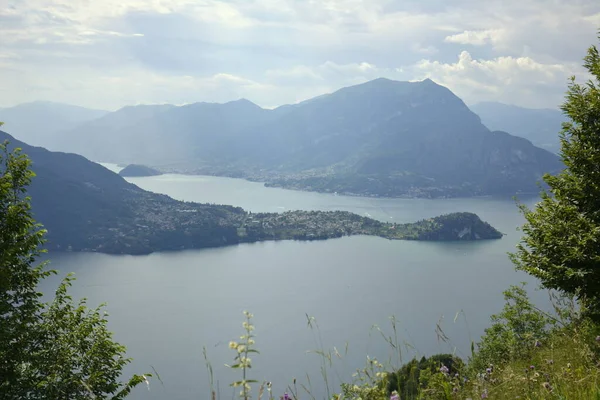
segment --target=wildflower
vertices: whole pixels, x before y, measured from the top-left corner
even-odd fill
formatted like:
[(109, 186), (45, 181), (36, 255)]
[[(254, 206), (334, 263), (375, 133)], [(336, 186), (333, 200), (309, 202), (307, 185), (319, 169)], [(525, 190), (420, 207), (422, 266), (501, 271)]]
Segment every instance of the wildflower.
[(458, 387), (454, 386), (453, 389), (453, 393), (458, 393), (459, 390)]
[(398, 393), (396, 392), (398, 391), (393, 391), (391, 396), (390, 399), (391, 400), (400, 400), (400, 397)]
[(242, 353), (246, 351), (246, 346), (241, 344), (237, 346), (237, 351), (240, 353)]
[(455, 373), (455, 378), (458, 378), (459, 377), (459, 373)]
[(290, 396), (289, 395), (286, 391), (284, 394), (284, 400), (291, 400)]
[(229, 344), (229, 348), (232, 349), (237, 349), (238, 347), (238, 343), (234, 341), (231, 341)]
[(542, 384), (542, 388), (543, 387), (549, 391), (552, 391), (552, 387), (550, 383), (549, 382), (545, 382)]
[(486, 371), (487, 374), (491, 374), (492, 373), (492, 369), (491, 368), (487, 368)]
[(532, 370), (536, 369), (535, 368), (534, 364), (533, 366), (532, 364), (529, 368)]
[(541, 342), (537, 340), (536, 339), (534, 346), (537, 347), (541, 347)]
[(600, 336), (598, 336), (595, 338), (596, 342), (600, 342)]
[(488, 398), (488, 394), (487, 389), (484, 389), (481, 395), (482, 400), (483, 399), (487, 399)]
[(549, 359), (548, 361), (547, 359), (547, 363), (550, 365), (553, 365), (554, 363), (553, 359)]
[(251, 359), (248, 357), (241, 357), (239, 363), (241, 367), (248, 367), (248, 369), (251, 365)]
[(444, 365), (442, 365), (441, 369), (440, 367), (440, 372), (446, 375), (449, 373), (449, 369)]

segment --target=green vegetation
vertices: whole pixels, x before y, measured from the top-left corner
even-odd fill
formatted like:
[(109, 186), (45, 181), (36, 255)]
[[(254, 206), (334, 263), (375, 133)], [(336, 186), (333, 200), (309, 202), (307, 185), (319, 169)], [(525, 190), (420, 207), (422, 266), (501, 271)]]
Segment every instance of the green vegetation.
[[(231, 386), (241, 386), (240, 399), (249, 400), (255, 392), (258, 398), (299, 400), (304, 399), (357, 400), (443, 400), (466, 399), (599, 399), (600, 392), (600, 326), (580, 313), (572, 298), (554, 295), (555, 312), (551, 315), (536, 308), (529, 300), (523, 286), (514, 286), (505, 292), (505, 306), (501, 312), (491, 317), (492, 325), (487, 329), (468, 360), (464, 361), (453, 354), (440, 354), (412, 360), (396, 369), (391, 363), (384, 365), (376, 359), (367, 357), (366, 366), (355, 373), (351, 382), (341, 383), (338, 394), (331, 386), (329, 374), (337, 373), (334, 364), (335, 359), (344, 357), (334, 348), (329, 350), (323, 348), (311, 351), (322, 358), (321, 374), (326, 388), (319, 394), (311, 391), (310, 378), (305, 383), (294, 379), (284, 393), (272, 393), (270, 382), (259, 382), (247, 378), (248, 371), (257, 360), (250, 361), (243, 352), (248, 349), (257, 354), (252, 334), (250, 347), (233, 341), (229, 346), (236, 351), (234, 367), (243, 370), (242, 378)], [(397, 354), (401, 363), (402, 357), (393, 318), (394, 336), (383, 335), (390, 347), (390, 354)], [(451, 343), (439, 327), (440, 340)], [(309, 318), (311, 330), (317, 325), (313, 318)], [(253, 327), (246, 320), (243, 327), (252, 331)], [(214, 388), (210, 388), (212, 398), (216, 398)]]
[(455, 376), (464, 370), (464, 364), (461, 359), (451, 354), (438, 354), (428, 358), (423, 357), (419, 360), (414, 359), (404, 365), (398, 370), (387, 375), (387, 393), (397, 392), (401, 400), (415, 398), (419, 394), (420, 388), (427, 387), (435, 374), (439, 373), (442, 365), (448, 369), (443, 371), (450, 376)]
[(566, 101), (562, 108), (570, 120), (564, 126), (561, 136), (561, 156), (567, 168), (555, 176), (546, 175), (545, 180), (550, 188), (548, 193), (542, 193), (542, 200), (534, 210), (523, 209), (527, 222), (523, 228), (525, 236), (513, 259), (518, 267), (539, 278), (545, 286), (576, 296), (585, 310), (600, 320), (600, 58), (597, 48), (592, 46), (584, 60), (584, 65), (593, 78), (584, 85), (576, 83), (574, 77), (570, 83)]
[(161, 172), (155, 169), (143, 165), (132, 164), (128, 165), (119, 172), (119, 175), (125, 177), (138, 177), (157, 176), (162, 174)]
[[(491, 188), (483, 189), (479, 186), (464, 182), (449, 184), (441, 184), (426, 176), (416, 174), (406, 171), (388, 175), (362, 174), (353, 173), (332, 175), (327, 173), (322, 173), (314, 175), (308, 173), (282, 177), (265, 176), (253, 177), (253, 180), (266, 181), (265, 186), (270, 187), (278, 187), (288, 189), (330, 193), (338, 193), (346, 195), (354, 195), (374, 197), (407, 198), (444, 198), (477, 196), (496, 192)], [(515, 188), (511, 194), (519, 189)]]
[(453, 213), (412, 223), (402, 224), (386, 223), (348, 212), (338, 211), (325, 212), (321, 211), (293, 211), (279, 214), (269, 213), (261, 213), (253, 214), (243, 223), (242, 228), (250, 241), (290, 239), (301, 240), (314, 240), (351, 235), (369, 235), (401, 240), (424, 240), (441, 241), (495, 239), (501, 238), (502, 234), (488, 224), (480, 220), (477, 215), (470, 213)]
[(127, 396), (133, 387), (148, 380), (145, 375), (136, 375), (126, 382), (120, 382), (121, 371), (130, 361), (124, 357), (125, 348), (112, 340), (112, 335), (106, 328), (107, 321), (102, 309), (88, 309), (84, 300), (74, 304), (66, 291), (73, 278), (68, 277), (61, 283), (53, 300), (46, 304), (40, 300), (42, 294), (37, 292), (38, 282), (55, 272), (46, 270), (44, 262), (35, 268), (36, 259), (40, 255), (45, 233), (31, 216), (30, 198), (26, 196), (26, 189), (34, 175), (30, 169), (30, 160), (18, 151), (8, 152), (5, 145), (0, 146), (0, 321), (0, 399), (121, 399)]
[(207, 248), (271, 240), (321, 240), (352, 235), (371, 235), (390, 239), (439, 241), (497, 239), (502, 237), (501, 233), (472, 213), (455, 213), (407, 224), (384, 223), (373, 219), (342, 211), (293, 211), (282, 213), (248, 213), (240, 208), (179, 202), (166, 198), (159, 201), (133, 201), (130, 208), (134, 213), (129, 221), (122, 219), (118, 227), (107, 225), (95, 229), (79, 247), (70, 245), (69, 249), (75, 251), (95, 251), (122, 254), (146, 254), (156, 251)]

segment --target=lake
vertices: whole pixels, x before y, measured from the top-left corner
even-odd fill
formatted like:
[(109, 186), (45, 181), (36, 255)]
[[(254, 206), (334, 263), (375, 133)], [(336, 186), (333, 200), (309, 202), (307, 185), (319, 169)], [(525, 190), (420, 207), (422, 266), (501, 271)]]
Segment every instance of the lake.
[[(164, 175), (127, 180), (145, 189), (188, 201), (237, 205), (254, 212), (281, 212), (287, 210), (344, 210), (386, 221), (408, 222), (456, 211), (472, 211), (507, 235), (502, 240), (462, 243), (435, 243), (387, 240), (375, 237), (352, 237), (312, 242), (289, 241), (248, 244), (215, 249), (157, 253), (141, 256), (121, 256), (87, 253), (51, 254), (52, 267), (64, 274), (73, 270), (77, 278), (71, 292), (75, 298), (86, 296), (92, 306), (106, 302), (110, 326), (117, 340), (126, 345), (134, 361), (127, 373), (159, 372), (162, 383), (152, 378), (150, 388), (137, 388), (131, 399), (208, 399), (208, 375), (202, 353), (205, 345), (222, 398), (230, 398), (233, 390), (227, 385), (240, 377), (223, 365), (233, 361), (233, 352), (227, 344), (242, 334), (242, 310), (248, 310), (255, 314), (256, 344), (261, 353), (254, 356), (250, 378), (272, 381), (276, 399), (295, 378), (306, 384), (308, 373), (316, 399), (325, 398), (327, 390), (320, 373), (321, 358), (308, 350), (337, 348), (343, 357), (336, 359), (328, 374), (332, 386), (350, 379), (351, 373), (364, 366), (367, 354), (395, 366), (416, 356), (452, 351), (467, 359), (472, 340), (477, 340), (489, 324), (489, 316), (503, 308), (502, 290), (526, 280), (533, 299), (544, 308), (547, 303), (547, 294), (535, 290), (537, 283), (525, 274), (515, 271), (506, 254), (513, 250), (521, 234), (515, 230), (524, 221), (512, 199), (494, 198), (442, 199), (438, 200), (363, 198), (265, 188), (262, 184), (237, 179), (201, 176)], [(389, 320), (392, 315), (398, 319), (398, 340), (403, 343), (401, 359), (380, 336), (373, 324), (392, 335)], [(450, 342), (439, 341), (435, 328), (440, 323)], [(59, 280), (54, 278), (44, 283), (42, 290), (51, 292)], [(319, 330), (308, 328), (306, 315), (316, 317)], [(521, 199), (531, 207), (537, 199)]]

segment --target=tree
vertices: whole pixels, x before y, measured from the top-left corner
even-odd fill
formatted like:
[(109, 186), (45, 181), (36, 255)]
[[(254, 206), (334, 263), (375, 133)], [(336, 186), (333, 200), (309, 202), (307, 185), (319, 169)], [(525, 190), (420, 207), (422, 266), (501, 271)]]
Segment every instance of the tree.
[(6, 143), (0, 145), (0, 399), (107, 399), (122, 399), (137, 385), (147, 380), (145, 375), (135, 375), (125, 383), (120, 382), (121, 369), (131, 361), (123, 356), (126, 348), (112, 341), (111, 334), (106, 327), (107, 319), (100, 309), (88, 310), (83, 299), (76, 306), (66, 292), (73, 278), (67, 277), (58, 288), (55, 299), (49, 303), (43, 303), (37, 288), (40, 281), (55, 272), (47, 270), (45, 262), (35, 267), (37, 259), (42, 252), (45, 231), (32, 219), (30, 201), (25, 190), (35, 175), (31, 169), (31, 161), (18, 148), (10, 153)]
[(512, 286), (504, 292), (505, 305), (500, 313), (491, 316), (492, 325), (486, 329), (478, 345), (478, 350), (469, 361), (469, 367), (473, 373), (482, 373), (492, 364), (504, 364), (517, 359), (528, 359), (538, 342), (547, 337), (547, 328), (553, 322), (530, 302), (524, 284), (521, 286)]
[(464, 368), (464, 362), (458, 357), (451, 354), (437, 354), (427, 358), (423, 356), (419, 361), (415, 358), (403, 366), (398, 371), (387, 374), (387, 393), (397, 392), (401, 400), (414, 399), (419, 398), (419, 392), (423, 389), (428, 388), (429, 381), (434, 374), (441, 372), (445, 366), (447, 375), (453, 376)]
[(561, 108), (571, 121), (564, 123), (560, 134), (561, 146), (561, 156), (566, 168), (557, 175), (545, 175), (544, 180), (550, 188), (541, 194), (541, 200), (532, 211), (521, 205), (526, 221), (522, 229), (524, 236), (515, 253), (510, 256), (517, 267), (540, 279), (544, 287), (558, 290), (566, 294), (576, 296), (585, 311), (591, 316), (600, 317), (600, 58), (596, 46), (590, 46), (583, 64), (592, 77), (584, 84), (577, 84), (573, 76), (570, 81), (565, 101)]

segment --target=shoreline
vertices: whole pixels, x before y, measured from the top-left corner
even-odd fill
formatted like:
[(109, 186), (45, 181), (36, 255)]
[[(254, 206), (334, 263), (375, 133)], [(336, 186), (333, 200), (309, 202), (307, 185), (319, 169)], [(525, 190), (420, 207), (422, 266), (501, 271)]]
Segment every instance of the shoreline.
[[(220, 178), (233, 179), (239, 179), (249, 182), (262, 184), (263, 187), (267, 188), (280, 189), (292, 191), (311, 193), (328, 194), (328, 195), (354, 197), (385, 199), (416, 199), (429, 200), (452, 199), (473, 199), (496, 198), (501, 198), (512, 199), (516, 197), (522, 196), (526, 198), (531, 197), (539, 197), (540, 191), (536, 192), (502, 193), (487, 194), (459, 195), (455, 196), (451, 195), (433, 197), (429, 196), (408, 195), (410, 194), (390, 196), (388, 195), (369, 194), (350, 192), (343, 192), (319, 190), (279, 185), (272, 185), (268, 181), (256, 179), (249, 177), (225, 175), (205, 173), (197, 173), (181, 171), (165, 171), (159, 167), (155, 167), (163, 172), (163, 175), (174, 175), (191, 176)], [(130, 177), (133, 178), (146, 178), (144, 177)]]

